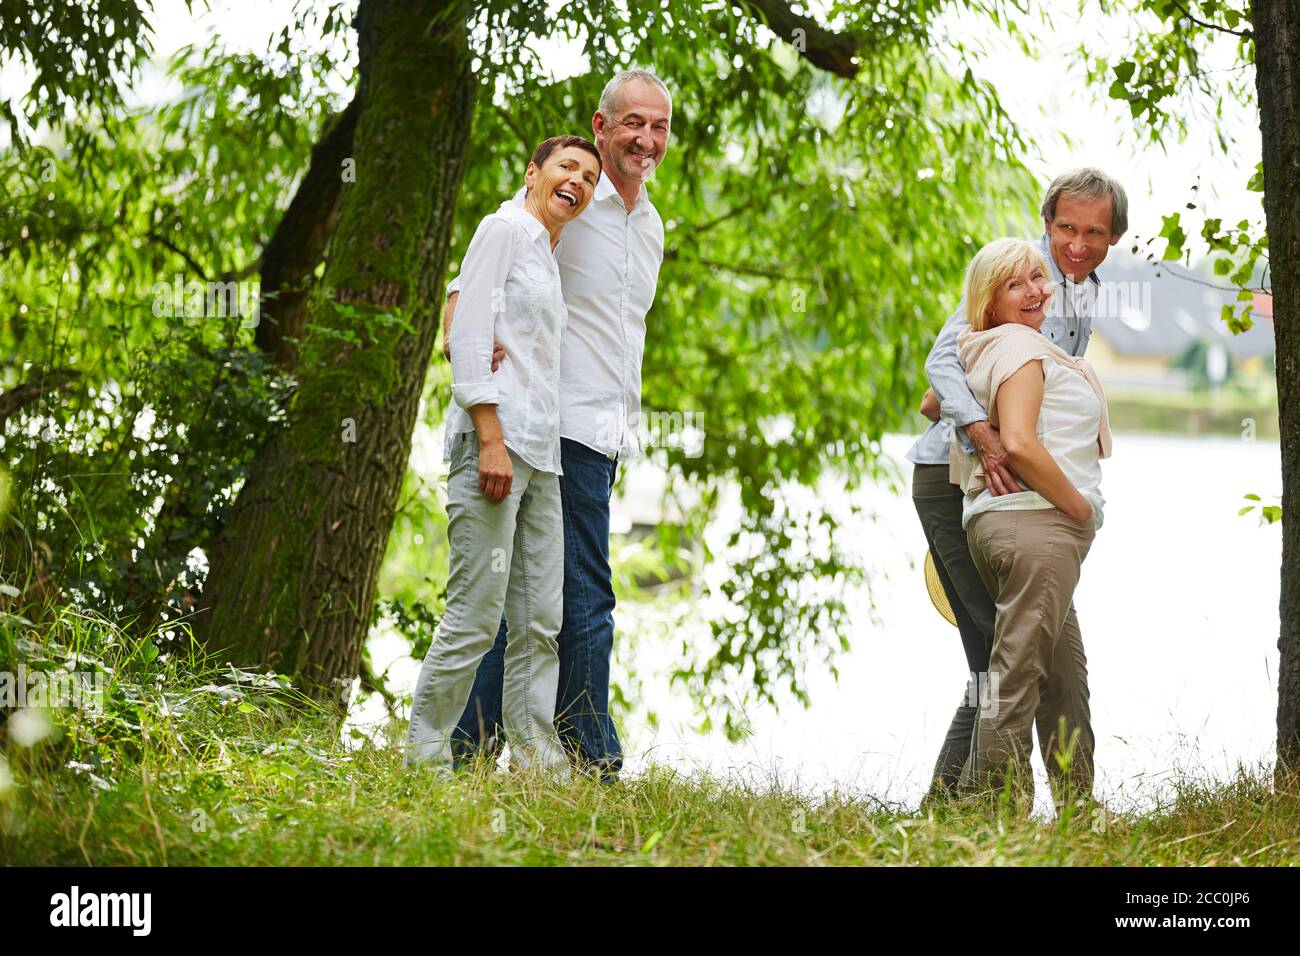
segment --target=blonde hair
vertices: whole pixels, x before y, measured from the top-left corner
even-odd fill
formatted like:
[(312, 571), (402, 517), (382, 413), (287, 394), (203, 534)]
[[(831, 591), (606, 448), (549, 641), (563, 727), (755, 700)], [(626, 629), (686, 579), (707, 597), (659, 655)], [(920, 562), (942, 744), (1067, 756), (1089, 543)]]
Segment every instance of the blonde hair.
[(1002, 238), (989, 243), (979, 250), (968, 267), (965, 284), (966, 315), (973, 331), (986, 331), (991, 325), (989, 313), (996, 289), (1004, 282), (1013, 277), (1026, 264), (1038, 265), (1048, 275), (1048, 267), (1040, 250), (1028, 241), (1012, 238)]

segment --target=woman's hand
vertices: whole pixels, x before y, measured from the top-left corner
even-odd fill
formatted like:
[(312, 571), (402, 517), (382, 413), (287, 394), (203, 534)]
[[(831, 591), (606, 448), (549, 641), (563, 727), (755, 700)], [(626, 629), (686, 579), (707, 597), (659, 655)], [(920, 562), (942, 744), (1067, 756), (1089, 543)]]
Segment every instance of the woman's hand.
[(965, 426), (967, 436), (975, 447), (983, 469), (986, 486), (991, 494), (995, 496), (1019, 492), (1023, 490), (1017, 476), (1013, 473), (1010, 454), (1003, 444), (998, 429), (993, 428), (988, 421), (976, 421)]
[(1093, 519), (1094, 513), (1093, 507), (1087, 498), (1077, 493), (1078, 502), (1070, 506), (1069, 509), (1061, 509), (1067, 516), (1083, 524), (1091, 524)]
[(513, 470), (509, 453), (502, 438), (480, 443), (478, 484), (481, 491), (489, 500), (498, 503), (503, 500), (510, 494), (513, 478)]

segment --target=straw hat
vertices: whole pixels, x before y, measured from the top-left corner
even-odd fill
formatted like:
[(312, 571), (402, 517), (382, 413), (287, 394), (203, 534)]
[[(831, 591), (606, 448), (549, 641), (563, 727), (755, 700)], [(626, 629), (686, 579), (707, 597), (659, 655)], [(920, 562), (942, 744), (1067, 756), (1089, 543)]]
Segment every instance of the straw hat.
[(931, 552), (927, 549), (924, 566), (924, 571), (926, 586), (932, 603), (941, 616), (951, 624), (957, 627), (957, 622), (937, 571)]

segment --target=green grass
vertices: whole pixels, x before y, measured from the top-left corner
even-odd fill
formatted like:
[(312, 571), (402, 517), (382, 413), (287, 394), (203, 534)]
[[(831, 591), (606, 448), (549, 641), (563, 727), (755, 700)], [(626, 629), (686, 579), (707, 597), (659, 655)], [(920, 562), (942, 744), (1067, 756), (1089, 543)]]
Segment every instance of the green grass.
[(1293, 865), (1300, 856), (1300, 798), (1272, 790), (1266, 768), (1240, 771), (1234, 780), (1175, 785), (1164, 802), (1141, 816), (1119, 808), (1099, 833), (1088, 818), (1044, 823), (1015, 816), (1005, 808), (947, 807), (923, 813), (848, 793), (810, 800), (779, 784), (748, 785), (657, 769), (610, 787), (583, 778), (562, 786), (526, 776), (482, 770), (447, 781), (424, 769), (406, 769), (395, 741), (362, 740), (354, 749), (341, 744), (330, 720), (279, 681), (212, 667), (174, 653), (156, 657), (109, 625), (65, 610), (42, 630), (47, 640), (22, 644), (12, 618), (0, 646), (0, 656), (52, 667), (73, 647), (85, 668), (92, 645), (111, 672), (104, 712), (52, 711), (51, 732), (35, 741), (6, 725), (0, 769), (0, 864), (180, 865), (601, 864), (629, 865)]

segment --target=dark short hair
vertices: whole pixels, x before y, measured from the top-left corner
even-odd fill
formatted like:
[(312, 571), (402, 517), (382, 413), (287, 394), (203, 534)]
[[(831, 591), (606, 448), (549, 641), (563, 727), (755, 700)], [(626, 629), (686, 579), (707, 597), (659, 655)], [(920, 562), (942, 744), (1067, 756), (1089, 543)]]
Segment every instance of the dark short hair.
[(595, 145), (583, 137), (575, 135), (562, 135), (548, 138), (537, 145), (530, 158), (530, 162), (541, 168), (549, 157), (558, 150), (572, 147), (586, 151), (596, 158), (599, 172), (603, 167), (599, 152)]

